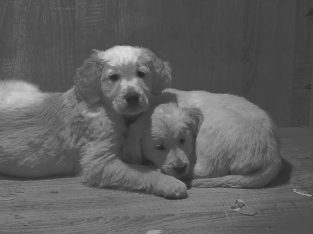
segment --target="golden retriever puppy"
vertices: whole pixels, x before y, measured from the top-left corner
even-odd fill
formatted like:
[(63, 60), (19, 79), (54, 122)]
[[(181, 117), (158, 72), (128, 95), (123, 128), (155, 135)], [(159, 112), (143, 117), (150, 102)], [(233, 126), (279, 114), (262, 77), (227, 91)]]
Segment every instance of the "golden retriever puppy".
[[(141, 116), (133, 123), (129, 126), (126, 139), (126, 143), (124, 149), (123, 160), (128, 163), (139, 164), (145, 164), (154, 166), (157, 171), (159, 168), (162, 173), (175, 177), (183, 181), (190, 181), (193, 177), (193, 169), (196, 159), (194, 149), (195, 142), (198, 126), (201, 116), (200, 112), (196, 109), (192, 108), (179, 108), (176, 103), (167, 103), (155, 106)], [(175, 179), (179, 183), (184, 184)]]
[[(192, 187), (217, 187), (222, 186), (226, 187), (255, 188), (267, 185), (278, 173), (281, 165), (280, 150), (279, 142), (274, 125), (266, 113), (255, 105), (240, 97), (227, 94), (217, 94), (201, 91), (181, 91), (173, 89), (166, 89), (164, 93), (165, 100), (175, 100), (182, 109), (193, 107), (200, 111), (200, 123), (198, 132), (195, 139), (195, 145), (190, 138), (191, 134), (180, 128), (190, 122), (177, 107), (169, 111), (162, 106), (163, 112), (157, 115), (151, 115), (150, 123), (141, 128), (144, 136), (140, 142), (142, 153), (141, 157), (134, 158), (140, 150), (135, 150), (136, 154), (129, 154), (130, 160), (139, 163), (145, 159), (151, 162), (164, 173), (181, 179), (184, 174), (184, 170), (176, 169), (177, 165), (181, 165), (188, 170), (191, 166), (193, 171), (187, 174), (193, 176)], [(185, 155), (181, 161), (180, 151), (175, 149), (180, 145), (189, 149), (184, 149)], [(127, 137), (132, 139), (134, 145), (134, 134)], [(182, 137), (181, 131), (187, 133)], [(176, 145), (172, 151), (173, 141)]]
[(6, 175), (25, 178), (40, 178), (52, 176), (72, 175), (81, 172), (84, 183), (94, 186), (142, 191), (171, 198), (182, 198), (187, 196), (186, 189), (174, 180), (168, 180), (168, 176), (155, 171), (146, 166), (138, 165), (128, 165), (120, 160), (125, 138), (126, 128), (126, 122), (137, 117), (137, 115), (147, 110), (152, 96), (161, 94), (162, 90), (170, 85), (171, 80), (170, 69), (168, 65), (156, 56), (148, 49), (128, 46), (116, 46), (105, 51), (94, 51), (90, 58), (84, 61), (83, 65), (77, 70), (74, 87), (64, 93), (43, 93), (36, 86), (20, 81), (0, 81), (0, 173)]

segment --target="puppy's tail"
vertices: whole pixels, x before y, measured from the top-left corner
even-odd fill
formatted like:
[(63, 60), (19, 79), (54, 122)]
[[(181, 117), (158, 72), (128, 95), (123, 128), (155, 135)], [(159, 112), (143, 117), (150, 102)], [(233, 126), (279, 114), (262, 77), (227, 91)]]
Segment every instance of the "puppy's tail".
[(212, 178), (205, 178), (195, 179), (191, 182), (193, 187), (222, 187), (245, 188), (257, 188), (262, 187), (266, 185), (274, 179), (277, 175), (280, 169), (281, 165), (281, 158), (278, 157), (270, 163), (262, 168), (258, 171), (252, 174), (244, 175), (229, 175), (220, 177)]

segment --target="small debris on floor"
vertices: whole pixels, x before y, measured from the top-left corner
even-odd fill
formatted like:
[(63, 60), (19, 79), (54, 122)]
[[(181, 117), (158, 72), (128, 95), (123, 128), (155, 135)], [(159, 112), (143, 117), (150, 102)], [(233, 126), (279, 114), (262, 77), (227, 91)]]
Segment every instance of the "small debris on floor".
[(23, 189), (16, 187), (14, 191), (14, 193), (24, 193), (25, 192), (24, 189)]
[(0, 201), (7, 201), (14, 200), (14, 197), (4, 197), (0, 196)]
[(15, 214), (14, 217), (16, 219), (23, 219), (23, 217), (17, 214)]
[(60, 192), (56, 190), (51, 190), (50, 193), (57, 194)]
[(308, 197), (312, 197), (313, 195), (313, 194), (307, 191), (300, 189), (298, 189), (294, 188), (293, 191), (294, 192), (300, 195), (302, 195)]
[(232, 210), (244, 215), (251, 216), (257, 215), (256, 214), (257, 212), (252, 208), (246, 205), (244, 201), (240, 199), (236, 199), (234, 203), (231, 207)]
[(162, 232), (162, 230), (149, 230), (149, 232), (148, 230), (146, 234), (161, 234)]
[(238, 200), (235, 200), (234, 205), (231, 206), (231, 209), (235, 211), (239, 211), (241, 207), (242, 208), (244, 205), (245, 207), (245, 203), (240, 199), (236, 199)]

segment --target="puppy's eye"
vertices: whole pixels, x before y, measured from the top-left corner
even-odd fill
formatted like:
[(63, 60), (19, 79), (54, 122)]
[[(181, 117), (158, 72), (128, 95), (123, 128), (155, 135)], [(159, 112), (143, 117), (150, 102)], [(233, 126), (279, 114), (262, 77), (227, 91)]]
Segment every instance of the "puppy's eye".
[(112, 81), (116, 81), (121, 77), (117, 74), (111, 74), (111, 76), (110, 74), (108, 78)]
[(183, 145), (185, 143), (185, 139), (184, 138), (180, 138), (179, 140), (179, 144)]
[(142, 71), (138, 70), (137, 72), (137, 76), (141, 78), (144, 78), (146, 75), (146, 73)]
[(164, 151), (166, 148), (164, 145), (160, 144), (159, 145), (155, 145), (155, 148), (160, 151)]

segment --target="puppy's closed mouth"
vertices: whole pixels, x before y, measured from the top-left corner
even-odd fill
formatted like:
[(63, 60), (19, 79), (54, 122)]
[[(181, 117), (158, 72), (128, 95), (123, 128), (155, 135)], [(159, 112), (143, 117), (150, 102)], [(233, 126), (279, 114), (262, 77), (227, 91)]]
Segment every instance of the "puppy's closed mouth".
[(190, 180), (190, 177), (189, 168), (184, 171), (186, 172), (182, 173), (176, 173), (173, 168), (172, 168), (169, 166), (164, 166), (160, 168), (151, 161), (145, 157), (143, 157), (142, 162), (143, 165), (151, 167), (156, 169), (162, 173), (163, 174), (167, 175), (172, 176), (184, 182), (186, 182)]
[(122, 115), (127, 116), (132, 116), (136, 115), (145, 111), (145, 107), (144, 109), (143, 107), (139, 105), (133, 106), (129, 106), (126, 104), (122, 104), (124, 105), (114, 105), (114, 109), (119, 113)]
[(136, 115), (146, 111), (148, 107), (149, 104), (144, 102), (139, 101), (137, 102), (131, 101), (129, 102), (117, 100), (118, 101), (113, 102), (113, 106), (115, 110), (119, 113), (123, 115), (130, 116)]
[[(163, 169), (165, 168), (160, 168), (160, 169), (151, 161), (145, 158), (143, 158), (142, 164), (146, 166), (154, 168), (159, 171), (163, 174), (175, 177), (176, 178), (187, 184), (190, 180), (190, 176), (188, 172), (188, 170), (186, 170), (186, 172), (182, 174), (178, 174), (173, 171), (172, 169), (168, 170)], [(172, 172), (169, 172), (170, 171)]]
[(189, 169), (187, 169), (183, 172), (179, 173), (175, 171), (172, 167), (168, 166), (163, 166), (160, 170), (162, 173), (167, 175), (172, 176), (182, 181), (186, 181), (188, 177), (189, 173)]
[(127, 107), (121, 111), (119, 112), (122, 114), (126, 116), (135, 116), (145, 111), (146, 109), (147, 108), (142, 108), (144, 107), (137, 105), (139, 106), (131, 107)]

